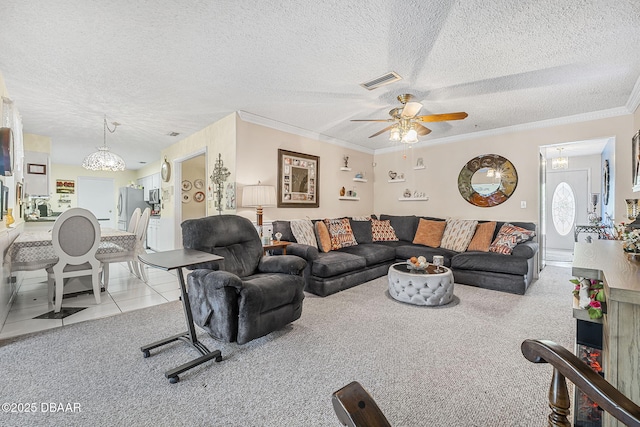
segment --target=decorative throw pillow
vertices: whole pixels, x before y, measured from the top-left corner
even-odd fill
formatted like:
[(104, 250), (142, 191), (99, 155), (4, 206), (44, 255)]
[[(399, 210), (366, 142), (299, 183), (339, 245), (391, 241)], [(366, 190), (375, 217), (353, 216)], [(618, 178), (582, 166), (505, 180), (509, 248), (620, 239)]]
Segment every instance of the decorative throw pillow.
[(371, 216), (355, 216), (350, 218), (354, 221), (369, 221), (371, 220)]
[(356, 241), (360, 244), (372, 243), (372, 228), (370, 219), (366, 220), (355, 220), (351, 217), (350, 224)]
[(442, 239), (441, 246), (442, 248), (452, 250), (458, 252), (464, 252), (470, 243), (476, 230), (478, 222), (477, 220), (472, 220), (454, 219), (448, 218), (446, 222), (446, 227)]
[(317, 221), (315, 224), (315, 228), (318, 244), (318, 249), (325, 253), (331, 251), (331, 237), (327, 228), (327, 227), (323, 221)]
[(445, 229), (446, 223), (445, 221), (440, 221), (428, 220), (420, 218), (416, 232), (413, 241), (414, 244), (419, 244), (436, 248), (440, 246), (442, 237)]
[(494, 252), (509, 255), (511, 254), (513, 249), (517, 244), (528, 240), (535, 236), (535, 232), (534, 231), (515, 226), (506, 222), (500, 229), (496, 238), (490, 246), (489, 248), (489, 252)]
[(297, 242), (301, 244), (305, 244), (317, 248), (317, 242), (315, 233), (313, 225), (311, 221), (306, 219), (301, 220), (291, 220), (290, 223), (292, 232)]
[(331, 241), (331, 250), (336, 250), (345, 247), (354, 246), (358, 244), (354, 237), (348, 217), (341, 219), (323, 219), (330, 235)]
[(466, 251), (477, 251), (488, 252), (495, 230), (497, 224), (494, 220), (490, 222), (480, 223), (478, 224), (474, 235)]
[(396, 235), (394, 230), (390, 223), (390, 220), (379, 220), (371, 218), (372, 226), (372, 242), (383, 241), (397, 241), (399, 240)]

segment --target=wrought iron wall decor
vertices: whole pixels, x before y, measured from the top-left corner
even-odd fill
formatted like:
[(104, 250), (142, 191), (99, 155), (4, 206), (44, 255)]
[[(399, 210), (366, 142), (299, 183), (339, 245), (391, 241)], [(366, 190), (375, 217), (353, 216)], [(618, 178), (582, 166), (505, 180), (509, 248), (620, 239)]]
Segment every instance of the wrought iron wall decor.
[(224, 184), (226, 180), (227, 180), (231, 173), (224, 165), (223, 161), (221, 157), (221, 153), (220, 152), (216, 161), (214, 168), (213, 173), (210, 178), (215, 187), (216, 203), (216, 208), (221, 216), (223, 208), (222, 205), (222, 201), (224, 190)]

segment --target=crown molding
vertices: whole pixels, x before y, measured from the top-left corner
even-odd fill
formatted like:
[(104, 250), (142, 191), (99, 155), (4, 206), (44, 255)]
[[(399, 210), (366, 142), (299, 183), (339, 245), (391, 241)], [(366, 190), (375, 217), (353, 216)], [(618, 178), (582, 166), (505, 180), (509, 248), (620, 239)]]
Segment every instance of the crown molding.
[(640, 104), (640, 76), (635, 84), (633, 89), (626, 104), (626, 107), (630, 114), (634, 113)]
[[(429, 146), (456, 142), (511, 133), (577, 123), (614, 117), (631, 114), (626, 106), (611, 109), (545, 120), (483, 131), (469, 133), (447, 137), (422, 141), (411, 145), (411, 147), (420, 148)], [(394, 146), (375, 150), (374, 155), (401, 151), (407, 148), (405, 145), (396, 145)]]
[(242, 121), (251, 123), (271, 128), (277, 130), (304, 137), (317, 140), (331, 144), (336, 145), (353, 150), (369, 154), (374, 154), (374, 149), (369, 148), (358, 145), (329, 136), (311, 131), (291, 125), (244, 111), (238, 109), (237, 113)]

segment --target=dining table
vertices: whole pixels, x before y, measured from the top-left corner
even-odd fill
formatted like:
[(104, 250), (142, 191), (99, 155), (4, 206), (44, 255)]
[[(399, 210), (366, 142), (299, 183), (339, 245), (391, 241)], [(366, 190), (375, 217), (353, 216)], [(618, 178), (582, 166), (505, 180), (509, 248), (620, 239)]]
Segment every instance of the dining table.
[[(10, 264), (11, 271), (31, 271), (49, 268), (56, 264), (58, 260), (53, 247), (52, 238), (52, 231), (25, 231), (18, 236), (9, 247), (4, 261)], [(101, 231), (101, 241), (96, 254), (96, 258), (107, 265), (113, 262), (119, 262), (131, 260), (135, 256), (137, 239), (134, 233), (103, 227)]]

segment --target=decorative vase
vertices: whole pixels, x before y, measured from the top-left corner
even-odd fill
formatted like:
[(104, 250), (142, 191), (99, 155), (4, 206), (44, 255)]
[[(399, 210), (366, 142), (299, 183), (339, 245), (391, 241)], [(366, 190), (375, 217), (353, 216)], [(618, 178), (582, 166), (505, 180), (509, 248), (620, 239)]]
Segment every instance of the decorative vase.
[(345, 196), (346, 191), (345, 188), (346, 187), (342, 187), (340, 190), (340, 196)]
[(7, 210), (6, 221), (5, 223), (7, 227), (8, 227), (15, 222), (15, 221), (12, 214), (12, 208), (8, 208)]

